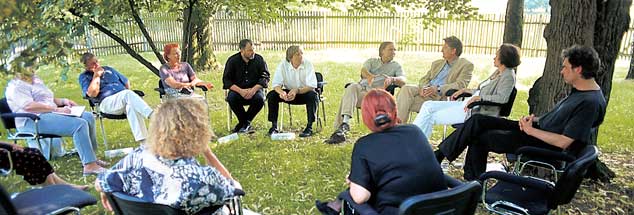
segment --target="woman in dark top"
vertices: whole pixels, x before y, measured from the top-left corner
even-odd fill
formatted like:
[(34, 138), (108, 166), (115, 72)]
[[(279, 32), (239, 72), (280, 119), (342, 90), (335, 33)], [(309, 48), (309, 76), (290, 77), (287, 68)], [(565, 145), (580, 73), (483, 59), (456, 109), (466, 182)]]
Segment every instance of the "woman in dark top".
[[(347, 179), (350, 189), (342, 193), (340, 197), (347, 195), (351, 196), (351, 204), (368, 205), (381, 214), (397, 214), (400, 203), (411, 196), (447, 189), (440, 166), (435, 160), (430, 145), (420, 129), (413, 125), (397, 125), (400, 121), (397, 117), (395, 100), (389, 93), (383, 90), (376, 89), (368, 92), (361, 103), (363, 122), (373, 133), (360, 138), (356, 143), (353, 149), (350, 174)], [(341, 207), (338, 202), (322, 203), (317, 200), (317, 207), (324, 214), (336, 213)]]

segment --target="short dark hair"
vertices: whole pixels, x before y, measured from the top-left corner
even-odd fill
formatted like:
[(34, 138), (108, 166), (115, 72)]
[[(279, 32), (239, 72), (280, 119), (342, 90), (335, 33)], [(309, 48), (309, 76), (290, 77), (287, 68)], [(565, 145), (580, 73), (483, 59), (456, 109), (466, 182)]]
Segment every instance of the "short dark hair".
[(561, 54), (562, 60), (567, 58), (569, 63), (571, 64), (573, 68), (580, 66), (583, 68), (581, 74), (584, 79), (588, 79), (597, 77), (599, 69), (601, 65), (601, 61), (597, 52), (594, 48), (586, 46), (578, 45), (574, 45), (564, 50), (563, 49)]
[(239, 43), (239, 49), (241, 50), (243, 49), (249, 44), (253, 45), (252, 41), (249, 39), (242, 39)]
[(498, 54), (499, 59), (501, 64), (508, 68), (514, 68), (521, 64), (520, 57), (520, 51), (518, 47), (512, 44), (506, 43), (505, 43), (500, 46)]
[(463, 45), (461, 41), (456, 37), (455, 36), (451, 36), (443, 39), (446, 44), (451, 48), (456, 49), (456, 56), (458, 56), (459, 57), (462, 53), (463, 49)]
[(89, 52), (84, 52), (86, 53), (83, 53), (81, 58), (80, 59), (83, 64), (86, 64), (87, 61), (95, 57), (95, 55), (94, 54)]

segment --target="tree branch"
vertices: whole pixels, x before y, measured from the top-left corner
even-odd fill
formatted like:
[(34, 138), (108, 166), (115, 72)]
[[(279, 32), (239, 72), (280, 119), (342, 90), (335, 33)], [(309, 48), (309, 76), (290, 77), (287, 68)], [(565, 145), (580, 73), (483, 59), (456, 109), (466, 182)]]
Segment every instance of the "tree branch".
[[(89, 24), (108, 36), (114, 40), (126, 50), (126, 52), (142, 64), (157, 76), (159, 76), (159, 71), (157, 68), (144, 58), (135, 51), (121, 38), (103, 26), (91, 19), (89, 22)], [(84, 17), (76, 11), (72, 9), (68, 11), (70, 12), (74, 15), (80, 18)]]
[(161, 64), (165, 64), (166, 62), (162, 55), (158, 51), (156, 46), (148, 32), (146, 28), (135, 7), (135, 4), (133, 0), (128, 0), (128, 2), (130, 6), (132, 15), (135, 21), (139, 27), (142, 33), (146, 39), (153, 52), (154, 53)]

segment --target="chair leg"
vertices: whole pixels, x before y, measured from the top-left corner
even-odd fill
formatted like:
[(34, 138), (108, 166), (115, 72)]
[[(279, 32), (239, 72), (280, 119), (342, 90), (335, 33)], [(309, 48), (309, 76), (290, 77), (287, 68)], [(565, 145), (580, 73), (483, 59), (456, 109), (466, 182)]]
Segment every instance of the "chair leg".
[(290, 127), (294, 126), (292, 125), (293, 123), (293, 119), (292, 115), (291, 106), (290, 104), (286, 104), (288, 105), (289, 119), (289, 127)]
[(282, 107), (278, 109), (279, 111), (279, 115), (278, 113), (279, 119), (278, 121), (279, 125), (279, 130), (282, 131), (284, 130), (283, 126), (284, 120), (284, 108)]
[(109, 149), (107, 141), (107, 139), (104, 127), (103, 118), (102, 116), (98, 115), (97, 118), (99, 119), (100, 125), (103, 140), (104, 148), (105, 146), (104, 151), (107, 151)]
[(327, 123), (326, 115), (325, 110), (325, 105), (323, 100), (320, 100), (320, 102), (322, 106), (322, 110), (323, 122), (326, 123)]
[(359, 114), (359, 108), (355, 108), (357, 123), (357, 124), (361, 124)]
[(226, 127), (227, 125), (227, 130), (229, 130), (230, 132), (231, 128), (232, 117), (232, 113), (229, 105), (227, 101), (226, 106), (227, 118)]

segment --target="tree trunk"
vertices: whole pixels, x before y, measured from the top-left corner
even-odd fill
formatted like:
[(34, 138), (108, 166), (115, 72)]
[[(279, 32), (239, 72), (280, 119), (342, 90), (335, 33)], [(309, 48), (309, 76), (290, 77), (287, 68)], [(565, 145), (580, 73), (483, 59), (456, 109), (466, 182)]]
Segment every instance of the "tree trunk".
[[(629, 26), (630, 21), (629, 10), (633, 0), (613, 0), (611, 1), (597, 1), (597, 18), (594, 33), (594, 47), (599, 54), (602, 63), (596, 80), (601, 88), (607, 103), (609, 103), (609, 101), (616, 58), (617, 58), (622, 39)], [(608, 182), (615, 176), (614, 172), (599, 160), (589, 169), (587, 176), (590, 178)], [(593, 144), (597, 145), (596, 138), (598, 134), (598, 129), (593, 132)]]
[[(634, 42), (632, 42), (632, 49), (630, 55), (631, 60), (630, 61), (630, 66), (627, 74), (625, 79), (627, 80), (631, 80), (634, 79)], [(634, 36), (634, 35), (632, 36), (633, 38)]]
[[(560, 54), (561, 50), (575, 44), (590, 46), (594, 47), (599, 54), (602, 64), (599, 70), (596, 80), (601, 87), (606, 100), (609, 101), (615, 62), (623, 35), (630, 23), (629, 10), (633, 0), (614, 0), (610, 1), (594, 0), (581, 0), (577, 1), (559, 0), (551, 0), (551, 19), (544, 32), (548, 48), (546, 62), (543, 75), (537, 80), (529, 92), (529, 100), (530, 112), (540, 115), (551, 109), (557, 101), (561, 100), (570, 91), (570, 86), (565, 84), (559, 73), (562, 61)], [(588, 170), (587, 177), (609, 182), (609, 180), (615, 176), (613, 172), (599, 160)], [(594, 129), (592, 134), (593, 138), (593, 144), (597, 144), (598, 129)]]
[(524, 0), (510, 0), (507, 2), (507, 6), (505, 18), (505, 23), (503, 39), (503, 43), (510, 43), (521, 47), (523, 36), (523, 20)]
[(562, 60), (559, 55), (563, 49), (576, 44), (592, 46), (594, 37), (593, 36), (597, 14), (597, 5), (596, 0), (581, 0), (577, 1), (561, 0), (550, 0), (551, 14), (550, 21), (547, 25), (544, 31), (544, 37), (547, 43), (547, 55), (543, 73), (541, 77), (537, 79), (532, 88), (530, 89), (528, 102), (529, 106), (529, 112), (538, 116), (550, 110), (556, 103), (567, 95), (570, 90), (570, 86), (565, 83), (559, 72), (562, 64)]
[(193, 40), (192, 39), (193, 57), (193, 63), (192, 65), (196, 72), (208, 72), (219, 68), (219, 64), (216, 59), (213, 49), (211, 26), (212, 25), (211, 20), (207, 14), (202, 13), (199, 9), (194, 9), (196, 10), (192, 18), (194, 21), (193, 32), (191, 32)]
[(190, 65), (193, 64), (192, 60), (193, 50), (191, 46), (192, 42), (193, 28), (193, 22), (192, 22), (195, 4), (195, 1), (189, 1), (189, 5), (183, 11), (183, 29), (182, 40), (181, 51), (182, 49), (181, 58), (181, 62), (188, 62)]

